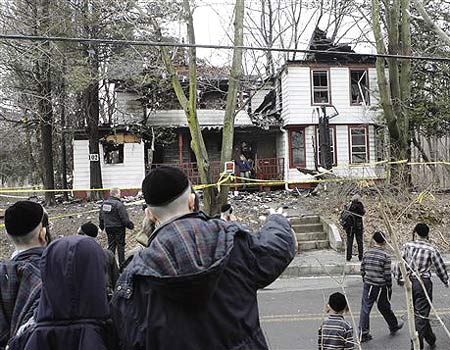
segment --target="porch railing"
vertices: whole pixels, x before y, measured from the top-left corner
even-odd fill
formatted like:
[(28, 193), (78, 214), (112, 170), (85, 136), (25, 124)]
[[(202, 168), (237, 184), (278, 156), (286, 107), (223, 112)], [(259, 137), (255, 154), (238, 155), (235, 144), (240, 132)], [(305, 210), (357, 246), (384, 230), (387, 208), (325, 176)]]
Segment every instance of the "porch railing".
[[(257, 160), (254, 169), (254, 175), (257, 179), (264, 180), (282, 180), (284, 177), (284, 158), (263, 158)], [(180, 164), (174, 163), (153, 163), (150, 168), (155, 168), (164, 165), (178, 167), (186, 173), (192, 183), (196, 185), (201, 183), (197, 163), (193, 162)], [(220, 161), (212, 161), (210, 163), (213, 180), (213, 182), (217, 182), (219, 180), (220, 174), (223, 170), (223, 166)], [(236, 170), (235, 175), (239, 176), (239, 168), (236, 164)]]

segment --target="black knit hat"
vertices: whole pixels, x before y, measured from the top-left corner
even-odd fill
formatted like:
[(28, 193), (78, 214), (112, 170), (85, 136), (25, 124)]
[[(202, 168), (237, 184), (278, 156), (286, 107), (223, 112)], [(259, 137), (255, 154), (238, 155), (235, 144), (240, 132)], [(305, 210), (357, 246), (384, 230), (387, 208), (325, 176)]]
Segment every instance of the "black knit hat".
[(186, 191), (189, 186), (189, 181), (185, 173), (181, 170), (179, 168), (167, 166), (161, 166), (151, 171), (145, 178), (142, 184), (142, 190), (146, 203), (151, 206), (163, 206), (173, 201)]
[(426, 224), (422, 223), (418, 223), (415, 227), (414, 230), (419, 236), (424, 237), (428, 237), (429, 233), (429, 226)]
[(342, 293), (338, 292), (337, 292), (330, 295), (328, 303), (331, 308), (336, 312), (340, 312), (344, 311), (347, 306), (347, 302), (346, 298)]
[(89, 221), (81, 226), (78, 233), (80, 234), (89, 236), (94, 238), (97, 237), (98, 233), (98, 228), (96, 225)]
[(6, 209), (4, 222), (7, 233), (12, 236), (24, 236), (32, 231), (42, 222), (44, 211), (43, 207), (38, 203), (30, 201), (19, 201), (14, 204)]
[(380, 231), (376, 231), (375, 233), (374, 231), (373, 237), (372, 237), (375, 242), (379, 244), (386, 242), (385, 235)]

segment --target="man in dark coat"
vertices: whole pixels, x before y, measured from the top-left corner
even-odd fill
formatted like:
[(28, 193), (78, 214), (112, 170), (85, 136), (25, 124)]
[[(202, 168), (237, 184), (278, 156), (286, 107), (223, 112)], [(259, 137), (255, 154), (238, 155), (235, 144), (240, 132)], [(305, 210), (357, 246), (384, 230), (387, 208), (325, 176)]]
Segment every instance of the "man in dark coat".
[[(114, 254), (108, 249), (104, 249), (106, 264), (106, 289), (108, 298), (111, 298), (115, 287), (116, 282), (119, 276), (119, 270)], [(82, 224), (78, 231), (78, 234), (83, 235), (89, 236), (95, 239), (98, 235), (98, 227), (90, 221), (89, 222)]]
[(59, 350), (75, 350), (86, 349), (107, 350), (114, 349), (117, 343), (110, 319), (110, 312), (106, 296), (105, 269), (105, 255), (100, 245), (90, 238), (78, 235), (61, 238), (53, 242), (45, 251), (41, 260), (42, 288), (40, 302), (37, 310), (35, 324), (22, 334), (10, 341), (9, 348), (13, 350), (25, 349), (30, 350), (40, 350), (44, 349)]
[(14, 245), (15, 250), (11, 259), (0, 263), (0, 349), (4, 348), (11, 337), (15, 335), (19, 327), (30, 319), (39, 299), (41, 284), (39, 265), (44, 248), (48, 242), (49, 231), (48, 224), (48, 215), (40, 204), (30, 201), (19, 201), (7, 209), (5, 213), (5, 226), (7, 234)]
[(359, 195), (354, 195), (350, 203), (346, 206), (345, 210), (351, 213), (351, 219), (349, 224), (345, 228), (347, 236), (347, 244), (346, 257), (347, 261), (350, 261), (352, 257), (353, 242), (355, 237), (357, 242), (358, 250), (358, 257), (361, 262), (363, 255), (363, 217), (365, 214), (365, 209), (363, 204)]
[(110, 197), (104, 201), (101, 207), (99, 218), (99, 226), (101, 230), (105, 229), (108, 240), (108, 249), (115, 253), (117, 246), (119, 266), (121, 267), (125, 259), (125, 234), (126, 228), (130, 229), (134, 229), (134, 224), (129, 218), (125, 205), (120, 201), (120, 189), (116, 188), (111, 190)]
[(249, 232), (247, 228), (237, 223), (210, 218), (201, 212), (193, 212), (195, 199), (186, 176), (179, 168), (161, 167), (152, 171), (143, 181), (143, 193), (148, 206), (146, 213), (156, 225), (156, 229), (150, 237), (148, 247), (137, 254), (119, 278), (112, 302), (113, 319), (118, 330), (122, 349), (172, 349), (227, 349), (242, 350), (267, 349), (267, 344), (260, 326), (257, 299), (257, 290), (273, 282), (283, 271), (294, 257), (296, 248), (295, 237), (287, 219), (281, 215), (270, 215), (259, 233)]

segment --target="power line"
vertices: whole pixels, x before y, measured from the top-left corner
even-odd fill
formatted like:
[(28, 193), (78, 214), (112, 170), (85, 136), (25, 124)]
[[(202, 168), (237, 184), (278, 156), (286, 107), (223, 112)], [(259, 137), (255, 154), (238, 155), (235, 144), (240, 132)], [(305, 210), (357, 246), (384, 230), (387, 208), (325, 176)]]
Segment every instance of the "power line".
[(293, 49), (289, 48), (269, 47), (242, 46), (224, 45), (200, 44), (196, 44), (169, 42), (150, 41), (142, 40), (102, 39), (71, 37), (65, 37), (18, 35), (12, 35), (0, 34), (0, 41), (9, 41), (13, 40), (45, 42), (46, 41), (61, 42), (86, 43), (99, 45), (104, 44), (114, 45), (137, 46), (162, 47), (176, 47), (191, 48), (208, 49), (231, 50), (236, 49), (259, 51), (290, 52), (321, 54), (329, 54), (347, 56), (373, 58), (387, 58), (411, 60), (446, 62), (450, 62), (450, 58), (437, 56), (421, 56), (401, 55), (383, 54), (361, 53), (327, 50)]

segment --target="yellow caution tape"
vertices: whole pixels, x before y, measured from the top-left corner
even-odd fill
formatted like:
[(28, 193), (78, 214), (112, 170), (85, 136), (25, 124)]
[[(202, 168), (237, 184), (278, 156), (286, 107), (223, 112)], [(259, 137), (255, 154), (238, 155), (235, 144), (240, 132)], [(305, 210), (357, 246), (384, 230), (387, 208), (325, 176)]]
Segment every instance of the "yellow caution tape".
[[(229, 174), (222, 173), (217, 183), (193, 185), (194, 189), (203, 189), (211, 187), (217, 187), (220, 192), (220, 186), (244, 186), (261, 184), (259, 185), (278, 185), (291, 184), (314, 183), (337, 182), (348, 181), (359, 181), (364, 180), (369, 181), (382, 179), (379, 177), (351, 177), (315, 180), (311, 179), (305, 180), (286, 181), (282, 180), (269, 180), (253, 179), (236, 176)], [(348, 169), (366, 167), (371, 167), (379, 165), (383, 165), (404, 164), (409, 166), (422, 165), (450, 165), (450, 161), (420, 162), (409, 162), (406, 160), (390, 161), (384, 160), (382, 161), (368, 163), (348, 164), (334, 167), (330, 170), (326, 170), (317, 174), (311, 176), (315, 178), (331, 172), (337, 169)], [(18, 189), (0, 188), (0, 193), (24, 193), (67, 192), (82, 192), (105, 191), (109, 191), (113, 188), (97, 188), (75, 189)], [(121, 190), (140, 190), (142, 188), (130, 187), (128, 188), (121, 188)], [(239, 180), (245, 182), (234, 182)], [(384, 173), (386, 177), (388, 172)]]

